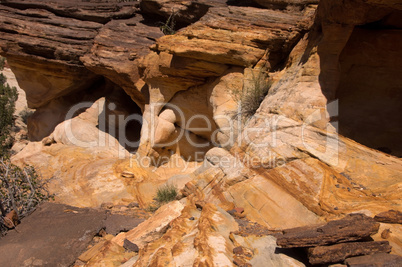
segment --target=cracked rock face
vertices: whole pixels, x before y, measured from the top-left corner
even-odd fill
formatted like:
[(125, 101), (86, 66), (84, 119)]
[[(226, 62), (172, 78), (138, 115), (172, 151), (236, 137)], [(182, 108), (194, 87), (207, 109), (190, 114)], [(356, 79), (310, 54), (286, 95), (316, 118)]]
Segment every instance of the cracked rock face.
[[(32, 142), (14, 158), (15, 162), (35, 165), (50, 182), (58, 201), (79, 206), (98, 206), (104, 203), (138, 202), (143, 209), (150, 205), (158, 187), (169, 181), (179, 186), (181, 199), (163, 207), (148, 221), (139, 226), (146, 234), (142, 236), (137, 227), (117, 237), (110, 246), (111, 254), (120, 251), (125, 238), (139, 246), (139, 254), (128, 261), (127, 266), (157, 265), (166, 262), (178, 265), (231, 265), (235, 260), (247, 264), (270, 261), (289, 266), (304, 266), (301, 262), (282, 254), (276, 256), (272, 237), (240, 237), (229, 232), (238, 230), (238, 223), (226, 211), (243, 210), (235, 215), (259, 224), (273, 232), (292, 227), (306, 227), (358, 212), (370, 216), (400, 207), (402, 164), (400, 142), (400, 88), (401, 28), (401, 7), (398, 1), (358, 0), (340, 4), (335, 1), (273, 0), (235, 1), (213, 0), (185, 1), (164, 0), (122, 1), (57, 1), (3, 1), (0, 5), (0, 54), (6, 57), (20, 85), (26, 92), (28, 105), (36, 110), (29, 123), (31, 140), (44, 142)], [(246, 121), (241, 119), (239, 95), (258, 86), (257, 80), (270, 85), (267, 95), (261, 97), (254, 115)], [(386, 236), (393, 253), (401, 253), (400, 228), (385, 221), (380, 226), (381, 231), (391, 228)], [(89, 104), (68, 120), (64, 119), (70, 108), (83, 101)], [(131, 114), (137, 115), (138, 122), (128, 130), (116, 118), (126, 119)], [(254, 252), (243, 259), (232, 252), (237, 246)], [(130, 148), (119, 134), (135, 136), (139, 141)], [(67, 125), (73, 125), (72, 134), (82, 142), (72, 142), (64, 130)], [(109, 146), (101, 146), (100, 136), (106, 136)], [(374, 241), (384, 241), (380, 234), (375, 234)], [(135, 150), (139, 153), (134, 157), (128, 155)], [(182, 132), (189, 138), (178, 138)]]

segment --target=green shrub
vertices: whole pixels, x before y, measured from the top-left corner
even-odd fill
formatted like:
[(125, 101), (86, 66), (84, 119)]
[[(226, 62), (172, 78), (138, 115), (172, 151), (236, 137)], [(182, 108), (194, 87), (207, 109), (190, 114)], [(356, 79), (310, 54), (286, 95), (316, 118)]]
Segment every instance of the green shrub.
[[(0, 157), (7, 156), (8, 151), (12, 144), (12, 139), (10, 133), (11, 128), (14, 122), (13, 116), (15, 109), (15, 103), (18, 97), (17, 91), (15, 87), (10, 87), (6, 82), (6, 77), (2, 74), (0, 74)], [(4, 66), (4, 57), (0, 61), (0, 72)]]
[[(4, 223), (4, 216), (9, 212), (13, 210), (17, 213), (19, 219), (20, 219), (30, 214), (40, 202), (48, 200), (52, 197), (46, 189), (46, 184), (40, 180), (35, 170), (32, 166), (28, 166), (21, 168), (11, 163), (9, 157), (9, 150), (13, 143), (11, 135), (11, 130), (14, 123), (13, 115), (15, 110), (15, 105), (18, 95), (15, 87), (10, 87), (6, 82), (6, 77), (0, 73), (0, 209), (1, 213), (0, 220), (0, 231), (2, 236), (8, 229)], [(5, 59), (0, 57), (0, 70), (3, 70)]]
[(175, 29), (176, 25), (175, 20), (175, 13), (173, 12), (169, 17), (165, 23), (161, 26), (160, 27), (160, 28), (164, 35), (172, 35), (176, 33)]
[(266, 73), (262, 69), (258, 72), (258, 76), (253, 73), (253, 78), (252, 82), (249, 86), (245, 86), (242, 90), (232, 91), (232, 94), (239, 107), (239, 112), (234, 115), (234, 118), (237, 118), (239, 116), (244, 120), (248, 119), (254, 115), (264, 99), (268, 92), (273, 82), (269, 80)]
[(156, 197), (156, 201), (160, 203), (166, 203), (175, 200), (177, 195), (177, 188), (173, 185), (172, 185), (167, 184), (163, 186), (158, 188)]
[(21, 168), (11, 163), (9, 159), (0, 159), (0, 207), (2, 211), (0, 222), (0, 228), (2, 236), (6, 231), (7, 229), (4, 225), (3, 216), (14, 209), (17, 212), (19, 220), (27, 216), (34, 211), (37, 205), (42, 202), (53, 198), (53, 195), (49, 194), (45, 182), (42, 181), (32, 166), (26, 166)]
[(19, 113), (19, 115), (24, 123), (25, 124), (27, 124), (28, 120), (28, 119), (34, 112), (35, 111), (26, 107)]

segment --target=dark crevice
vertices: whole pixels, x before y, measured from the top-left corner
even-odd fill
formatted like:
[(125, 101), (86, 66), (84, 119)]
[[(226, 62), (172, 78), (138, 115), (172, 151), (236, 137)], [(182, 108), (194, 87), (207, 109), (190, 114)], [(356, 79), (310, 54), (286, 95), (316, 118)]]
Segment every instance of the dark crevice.
[(255, 1), (251, 0), (228, 0), (226, 3), (227, 5), (232, 6), (248, 7), (263, 8), (265, 8), (264, 7), (256, 3)]
[(105, 96), (105, 102), (102, 113), (99, 116), (99, 122), (98, 129), (113, 136), (120, 144), (124, 148), (131, 152), (136, 151), (138, 147), (140, 138), (142, 123), (142, 109), (126, 94), (124, 90), (113, 83), (111, 93)]
[[(48, 109), (48, 104), (46, 104), (41, 107), (37, 108), (34, 114), (28, 118), (28, 127), (30, 131), (28, 135), (30, 141), (40, 141), (45, 137), (50, 135), (58, 124), (64, 121), (67, 113), (75, 104), (82, 102), (94, 102), (107, 93), (108, 89), (105, 85), (104, 77), (98, 76), (85, 88), (79, 88), (63, 96), (51, 100), (59, 102), (59, 108), (55, 110)], [(82, 108), (75, 111), (70, 118), (74, 118), (87, 110), (87, 108)]]
[(191, 24), (196, 22), (204, 16), (209, 10), (210, 6), (205, 4), (193, 2), (182, 11), (178, 10), (179, 11), (174, 10), (170, 13), (160, 11), (162, 7), (158, 3), (148, 2), (141, 2), (140, 6), (141, 9), (140, 13), (144, 16), (144, 21), (140, 21), (145, 25), (162, 27), (168, 23), (168, 20), (173, 21), (174, 29), (171, 30), (177, 31), (190, 25)]
[[(308, 35), (308, 31), (300, 31), (300, 33), (292, 40), (290, 40), (290, 44), (288, 49), (286, 49), (290, 52), (285, 53), (282, 51), (276, 52), (278, 53), (273, 53), (268, 60), (270, 62), (271, 66), (270, 72), (274, 72), (283, 70), (286, 66), (288, 63), (291, 52), (294, 48), (307, 33)], [(276, 58), (274, 57), (278, 58), (280, 59), (274, 59)]]
[(401, 31), (385, 22), (387, 18), (383, 20), (357, 27), (353, 31), (339, 58), (340, 74), (340, 80), (336, 93), (336, 97), (339, 101), (339, 133), (364, 145), (394, 156), (402, 157), (402, 144), (400, 140), (402, 133), (402, 78), (399, 74), (402, 67), (402, 63), (397, 59), (402, 58), (402, 52), (399, 46), (402, 42)]
[(20, 34), (16, 31), (7, 29), (2, 28), (4, 29), (0, 29), (0, 33), (1, 32), (12, 34)]

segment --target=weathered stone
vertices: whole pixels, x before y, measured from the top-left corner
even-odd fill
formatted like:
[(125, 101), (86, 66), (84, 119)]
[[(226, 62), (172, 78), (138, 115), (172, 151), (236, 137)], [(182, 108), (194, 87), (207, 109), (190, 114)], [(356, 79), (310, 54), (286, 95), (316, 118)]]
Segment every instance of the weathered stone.
[[(292, 251), (282, 251), (277, 248), (276, 243), (275, 237), (271, 235), (267, 235), (259, 236), (253, 233), (249, 235), (245, 236), (234, 235), (233, 240), (237, 243), (242, 246), (248, 246), (253, 252), (253, 257), (247, 262), (253, 266), (278, 266), (301, 267), (305, 267), (305, 265), (301, 262), (296, 253), (292, 253)], [(239, 232), (244, 233), (241, 228)]]
[(246, 261), (246, 260), (235, 256), (234, 260), (233, 261), (234, 265), (241, 267), (251, 267), (252, 265)]
[(127, 239), (131, 242), (142, 248), (148, 243), (158, 238), (163, 235), (170, 221), (180, 216), (181, 212), (184, 207), (179, 201), (174, 201), (165, 205), (158, 209), (156, 213), (149, 219), (143, 222), (135, 228), (125, 233), (121, 233), (115, 237), (112, 241), (121, 246), (124, 244), (124, 240)]
[[(139, 4), (133, 3), (129, 3), (118, 1), (108, 1), (102, 0), (94, 2), (84, 1), (74, 1), (62, 0), (51, 2), (46, 2), (35, 0), (26, 0), (12, 1), (6, 0), (1, 2), (3, 5), (12, 7), (23, 10), (28, 9), (28, 12), (34, 12), (28, 8), (36, 8), (39, 10), (47, 10), (59, 15), (84, 21), (92, 21), (100, 23), (105, 23), (116, 18), (123, 18), (132, 16)], [(32, 13), (34, 18), (36, 13)]]
[(135, 252), (127, 252), (124, 248), (109, 240), (107, 240), (97, 254), (89, 260), (90, 261), (86, 263), (86, 266), (94, 267), (102, 265), (114, 266), (119, 265), (123, 263), (136, 254)]
[[(48, 3), (36, 0), (19, 1), (0, 4), (0, 54), (8, 56), (26, 89), (31, 86), (30, 103), (40, 108), (38, 114), (54, 111), (60, 97), (79, 95), (93, 85), (93, 81), (103, 76), (120, 86), (140, 106), (144, 121), (159, 118), (169, 122), (157, 129), (159, 140), (174, 140), (175, 132), (184, 128), (195, 140), (232, 149), (228, 168), (223, 166), (224, 151), (211, 151), (222, 157), (215, 161), (208, 157), (201, 172), (172, 178), (185, 186), (183, 193), (187, 198), (179, 200), (185, 207), (164, 222), (165, 227), (143, 238), (148, 238), (139, 256), (132, 258), (128, 264), (140, 266), (177, 265), (231, 265), (233, 261), (233, 246), (222, 227), (237, 228), (233, 218), (216, 206), (226, 210), (244, 206), (246, 216), (268, 228), (280, 229), (314, 224), (353, 212), (363, 212), (370, 216), (398, 206), (401, 201), (401, 160), (363, 146), (336, 134), (336, 128), (327, 122), (337, 119), (338, 112), (331, 110), (330, 101), (340, 97), (340, 127), (349, 115), (360, 115), (359, 121), (353, 124), (358, 131), (349, 131), (348, 138), (360, 134), (358, 141), (398, 156), (399, 126), (398, 98), (400, 59), (400, 6), (397, 0), (321, 1), (315, 18), (316, 0), (265, 0), (245, 1), (207, 0), (194, 1), (156, 0), (142, 1), (140, 12), (138, 2), (96, 1), (61, 0)], [(56, 132), (57, 143), (47, 147), (34, 143), (16, 157), (17, 162), (37, 165), (46, 179), (51, 178), (51, 188), (57, 192), (56, 200), (94, 207), (104, 202), (136, 201), (145, 208), (154, 196), (157, 187), (170, 177), (179, 173), (178, 169), (163, 162), (154, 174), (147, 168), (129, 167), (128, 161), (119, 161), (114, 149), (72, 147), (63, 133)], [(250, 89), (262, 65), (272, 81), (268, 94), (253, 118), (237, 128), (227, 128), (234, 122), (221, 117), (236, 112), (238, 103), (231, 91)], [(302, 266), (300, 262), (275, 253), (274, 241), (267, 236), (255, 239), (249, 234), (247, 246), (261, 254), (249, 261), (256, 266)], [(139, 152), (154, 159), (167, 157), (171, 164), (176, 157), (204, 152), (188, 143), (179, 142), (164, 148), (153, 147), (150, 130), (144, 125)], [(166, 103), (173, 103), (184, 111), (185, 120), (196, 114), (205, 115), (212, 123), (211, 130), (204, 132), (194, 127), (187, 127), (185, 122), (169, 111)], [(76, 133), (84, 141), (93, 141), (99, 131), (94, 120), (77, 116)], [(177, 27), (184, 27), (174, 35), (162, 36), (160, 28), (173, 13), (177, 13)], [(395, 253), (401, 253), (399, 224), (380, 226), (392, 229), (388, 239)], [(122, 246), (109, 244), (103, 253), (118, 256), (107, 264), (121, 264), (123, 257)], [(37, 116), (36, 129), (45, 129), (44, 123), (57, 121), (47, 116)], [(135, 175), (135, 179), (123, 179), (120, 174), (127, 169)], [(371, 118), (378, 122), (366, 124), (361, 132), (359, 124)], [(206, 201), (201, 212), (193, 205), (198, 201)], [(364, 111), (376, 107), (377, 111), (367, 116)], [(154, 115), (151, 108), (153, 104), (160, 105)], [(102, 252), (93, 265), (102, 263)], [(232, 167), (239, 161), (245, 164), (239, 168)], [(390, 118), (389, 124), (378, 118)], [(264, 228), (260, 235), (272, 232)], [(204, 126), (198, 120), (193, 126)], [(382, 240), (378, 232), (375, 240)], [(234, 142), (228, 142), (233, 133)], [(118, 209), (124, 212), (125, 206)]]
[(251, 0), (254, 2), (262, 6), (267, 8), (278, 9), (285, 9), (294, 6), (302, 9), (303, 8), (307, 5), (312, 4), (318, 4), (320, 0)]
[(105, 222), (105, 229), (106, 233), (113, 235), (117, 235), (121, 232), (126, 232), (133, 229), (138, 226), (138, 225), (144, 221), (144, 219), (138, 218), (136, 218), (132, 216), (116, 214), (109, 214)]
[[(161, 238), (156, 239), (147, 245), (144, 249), (140, 251), (140, 256), (134, 266), (152, 266), (152, 263), (174, 263), (178, 266), (188, 265), (186, 264), (197, 265), (210, 262), (218, 266), (232, 266), (232, 255), (233, 245), (228, 237), (230, 232), (238, 230), (237, 224), (231, 216), (221, 209), (208, 202), (201, 211), (197, 210), (192, 202), (187, 204), (182, 211), (180, 216), (173, 220), (166, 231)], [(194, 217), (193, 221), (188, 219)]]
[(269, 58), (272, 67), (276, 65), (281, 60), (282, 56), (279, 52), (287, 49), (291, 49), (295, 41), (300, 37), (300, 31), (309, 27), (307, 21), (309, 21), (313, 13), (305, 13), (306, 17), (298, 14), (290, 14), (279, 11), (267, 10), (244, 7), (236, 7), (224, 8), (218, 7), (216, 8), (211, 8), (208, 13), (197, 22), (181, 31), (177, 35), (161, 37), (157, 42), (157, 49), (161, 51), (167, 51), (172, 54), (216, 63), (227, 64), (242, 66), (250, 66), (255, 64), (261, 59), (265, 52), (264, 44), (270, 47)]
[(253, 252), (248, 248), (242, 246), (238, 246), (233, 249), (233, 253), (236, 254), (244, 256), (249, 259), (251, 259), (253, 256)]
[[(208, 10), (210, 6), (214, 6), (221, 3), (224, 7), (225, 1), (221, 0), (207, 1), (203, 0), (199, 1), (191, 1), (189, 0), (177, 2), (178, 1), (152, 0), (145, 0), (140, 3), (141, 10), (145, 13), (160, 15), (166, 19), (170, 18), (174, 23), (172, 24), (176, 27), (183, 23), (188, 24), (193, 23), (200, 19)], [(165, 22), (166, 21), (161, 21), (161, 27)]]
[(389, 223), (402, 224), (402, 212), (395, 210), (388, 210), (390, 211), (383, 212), (376, 215), (375, 214), (374, 220), (379, 221), (377, 222)]
[(283, 230), (283, 235), (277, 238), (277, 244), (283, 248), (300, 247), (305, 247), (318, 246), (344, 242), (360, 240), (368, 237), (373, 234), (377, 233), (380, 225), (371, 218), (363, 214), (348, 214), (344, 219), (332, 221), (324, 225), (318, 226), (309, 226)]
[(381, 233), (381, 237), (382, 239), (386, 239), (389, 238), (390, 234), (391, 233), (392, 233), (390, 229), (384, 229)]
[(121, 176), (125, 178), (134, 178), (134, 174), (133, 173), (128, 171), (123, 171), (125, 172), (122, 172)]
[(101, 250), (104, 245), (105, 245), (106, 241), (107, 240), (102, 240), (93, 246), (89, 249), (87, 250), (78, 257), (79, 260), (85, 263), (87, 262), (97, 255)]
[(124, 242), (123, 247), (127, 250), (134, 252), (139, 252), (139, 247), (134, 243), (133, 243), (127, 239), (125, 239)]
[(223, 194), (227, 200), (233, 202), (236, 206), (244, 208), (244, 212), (249, 219), (259, 223), (272, 229), (283, 229), (321, 223), (322, 221), (317, 215), (303, 205), (294, 197), (290, 195), (270, 179), (269, 175), (257, 175), (250, 173), (250, 178), (244, 181), (237, 183), (229, 188)]
[(11, 229), (16, 227), (19, 223), (20, 222), (18, 216), (17, 212), (14, 210), (12, 210), (3, 217), (4, 224), (7, 228)]
[(43, 203), (29, 216), (24, 218), (18, 228), (18, 232), (11, 231), (4, 237), (0, 240), (0, 251), (2, 255), (0, 262), (0, 266), (24, 266), (24, 263), (32, 261), (41, 262), (41, 265), (57, 266), (58, 265), (71, 266), (80, 254), (85, 250), (92, 240), (95, 235), (102, 229), (106, 213), (103, 211), (91, 209), (82, 209), (65, 205), (50, 203)]
[[(103, 26), (99, 33), (94, 39), (94, 43), (90, 50), (85, 55), (80, 58), (83, 64), (90, 70), (109, 79), (116, 84), (123, 88), (142, 109), (147, 101), (147, 100), (141, 84), (137, 83), (140, 79), (141, 75), (138, 66), (139, 59), (150, 52), (148, 47), (153, 44), (155, 40), (163, 35), (158, 26), (149, 26), (154, 22), (150, 22), (139, 14), (135, 14), (132, 18), (121, 20), (113, 20)], [(133, 54), (137, 55), (133, 60)]]
[(310, 264), (324, 264), (342, 262), (347, 258), (355, 256), (367, 255), (381, 252), (388, 253), (391, 251), (391, 247), (387, 241), (373, 241), (371, 242), (354, 242), (337, 244), (329, 246), (321, 246), (310, 248), (308, 250), (308, 256)]
[(402, 265), (402, 257), (398, 255), (389, 254), (383, 253), (375, 253), (377, 254), (356, 257), (350, 258), (345, 260), (345, 264), (346, 263), (348, 267), (367, 267), (371, 266), (380, 267), (397, 267)]

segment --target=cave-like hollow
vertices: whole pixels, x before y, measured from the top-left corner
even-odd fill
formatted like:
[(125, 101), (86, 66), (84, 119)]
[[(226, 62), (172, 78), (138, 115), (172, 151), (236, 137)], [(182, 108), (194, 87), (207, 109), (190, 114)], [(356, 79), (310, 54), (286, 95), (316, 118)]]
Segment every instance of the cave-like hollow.
[(105, 96), (105, 100), (103, 110), (98, 119), (98, 129), (107, 133), (117, 139), (121, 146), (122, 146), (130, 152), (135, 152), (138, 148), (141, 134), (142, 120), (142, 110), (131, 98), (124, 90), (113, 83), (112, 90)]
[(369, 147), (402, 158), (402, 71), (402, 28), (384, 25), (379, 22), (355, 28), (341, 54), (339, 61), (341, 72), (340, 81), (336, 97), (339, 101), (339, 133)]

